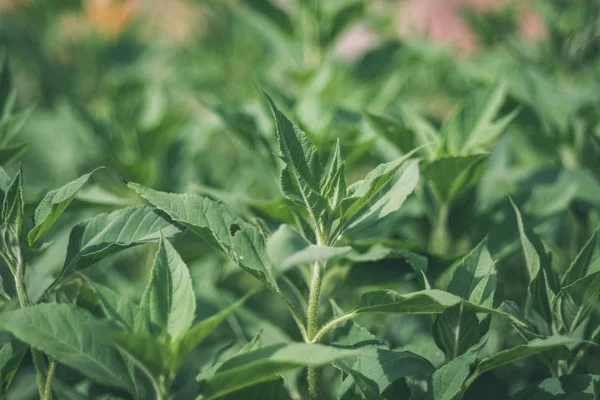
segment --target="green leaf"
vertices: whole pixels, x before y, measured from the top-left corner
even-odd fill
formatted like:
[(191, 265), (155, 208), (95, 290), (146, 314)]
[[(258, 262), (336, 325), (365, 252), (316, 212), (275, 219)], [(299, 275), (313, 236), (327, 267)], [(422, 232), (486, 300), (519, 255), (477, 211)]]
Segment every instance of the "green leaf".
[(459, 198), (475, 185), (479, 180), (483, 172), (483, 161), (487, 158), (487, 154), (475, 154), (464, 156), (450, 156), (439, 158), (429, 161), (424, 161), (421, 165), (421, 172), (424, 179), (430, 181), (437, 191), (438, 196), (445, 202), (452, 202)]
[(447, 287), (447, 291), (473, 303), (488, 307), (493, 307), (494, 297), (496, 286), (496, 275), (494, 267), (494, 263), (487, 248), (487, 239), (483, 239), (472, 251), (459, 261), (453, 271), (451, 280)]
[(155, 206), (166, 213), (175, 221), (183, 224), (213, 245), (221, 249), (235, 262), (246, 271), (275, 290), (277, 286), (272, 268), (266, 252), (265, 240), (261, 231), (258, 227), (245, 221), (222, 204), (205, 197), (189, 194), (177, 194), (156, 191), (135, 183), (129, 182), (128, 186)]
[(273, 264), (277, 269), (280, 274), (281, 272), (281, 265), (285, 259), (294, 254), (305, 249), (312, 244), (291, 226), (287, 224), (283, 224), (267, 239), (266, 246), (268, 255)]
[[(507, 300), (502, 302), (499, 308), (500, 309), (505, 312), (512, 315), (515, 318), (510, 321), (513, 326), (521, 335), (525, 339), (529, 341), (535, 339), (540, 339), (545, 337), (537, 333), (535, 327), (530, 323), (526, 319), (523, 313), (517, 304), (512, 301)], [(514, 321), (515, 320), (521, 321), (521, 324), (515, 324)]]
[(173, 338), (180, 336), (190, 328), (194, 319), (196, 306), (196, 301), (188, 268), (172, 245), (168, 241), (161, 237), (155, 259), (150, 282), (141, 301), (141, 308), (147, 311), (151, 321), (167, 332)]
[(0, 350), (0, 393), (6, 393), (28, 348), (25, 344), (17, 340), (13, 340), (4, 344)]
[[(371, 383), (365, 386), (370, 388), (377, 387), (378, 394), (382, 394), (397, 380), (408, 377), (420, 380), (427, 380), (434, 371), (433, 365), (426, 359), (408, 351), (399, 352), (383, 349), (373, 349), (362, 352), (352, 364), (349, 359), (340, 360), (335, 362), (336, 366), (340, 366), (343, 370), (347, 371), (352, 370), (351, 376), (360, 375), (361, 384), (357, 383), (359, 388), (368, 382)], [(345, 393), (356, 379), (348, 377), (342, 382), (341, 393)]]
[(172, 378), (170, 371), (170, 367), (174, 362), (174, 356), (168, 344), (154, 337), (143, 334), (139, 334), (121, 331), (112, 331), (107, 334), (119, 348), (126, 353), (143, 369), (149, 372), (155, 380), (162, 376)]
[(339, 247), (334, 247), (318, 245), (311, 245), (306, 248), (286, 258), (282, 263), (280, 267), (285, 270), (297, 265), (306, 264), (311, 264), (318, 261), (321, 262), (325, 262), (340, 258), (350, 253), (353, 249), (349, 246)]
[(15, 234), (16, 238), (20, 238), (20, 233), (23, 227), (24, 217), (24, 210), (25, 204), (23, 192), (23, 174), (21, 166), (15, 177), (9, 187), (4, 198), (1, 215), (3, 224), (11, 228)]
[(549, 378), (535, 384), (526, 387), (520, 390), (511, 397), (511, 400), (591, 400), (595, 399), (594, 394), (594, 384), (597, 384), (599, 379), (597, 375), (571, 375), (558, 378)]
[(246, 296), (214, 315), (194, 325), (181, 336), (175, 340), (172, 346), (174, 350), (175, 358), (175, 364), (178, 365), (182, 363), (185, 359), (198, 344), (218, 327), (226, 318), (243, 304), (247, 298)]
[(539, 270), (546, 266), (542, 264), (549, 264), (550, 261), (542, 243), (538, 236), (525, 225), (521, 214), (515, 203), (511, 200), (510, 200), (514, 210), (518, 224), (520, 237), (529, 277), (531, 281), (538, 275)]
[(278, 139), (281, 156), (286, 165), (281, 174), (281, 184), (285, 196), (292, 201), (305, 206), (316, 233), (320, 235), (321, 228), (319, 218), (323, 211), (326, 203), (322, 195), (320, 186), (323, 175), (323, 168), (316, 148), (305, 133), (296, 126), (279, 111), (270, 97), (263, 92), (271, 108), (276, 122)]
[(463, 385), (469, 376), (470, 372), (470, 364), (474, 362), (478, 353), (485, 343), (484, 342), (472, 347), (465, 353), (439, 368), (433, 373), (430, 386), (432, 389), (432, 393), (433, 400), (457, 400), (460, 393), (463, 393)]
[(328, 14), (327, 19), (331, 21), (331, 27), (328, 40), (333, 41), (354, 21), (364, 14), (366, 8), (364, 0), (347, 0), (343, 1), (337, 2), (328, 9), (335, 8), (327, 13)]
[(501, 366), (512, 363), (526, 357), (548, 351), (553, 350), (553, 354), (563, 359), (569, 358), (572, 355), (566, 345), (573, 343), (572, 339), (560, 336), (553, 336), (543, 339), (535, 339), (525, 344), (516, 346), (506, 350), (501, 351), (491, 356), (485, 358), (480, 361), (470, 381), (474, 381), (475, 378), (488, 371)]
[(12, 115), (12, 109), (14, 105), (16, 96), (13, 94), (9, 99), (9, 103), (7, 103), (7, 108), (4, 115), (0, 120), (0, 144), (3, 164), (7, 164), (24, 152), (30, 145), (23, 143), (18, 143), (10, 144), (11, 140), (22, 130), (32, 114), (34, 110), (34, 107), (29, 107)]
[(341, 358), (356, 355), (358, 351), (340, 349), (316, 344), (294, 343), (278, 344), (266, 346), (260, 349), (233, 357), (225, 362), (213, 376), (205, 381), (201, 399), (207, 400), (216, 398), (254, 384), (266, 381), (286, 371), (305, 366), (317, 366), (329, 363)]
[(285, 10), (276, 5), (278, 3), (268, 0), (245, 0), (242, 2), (256, 12), (267, 21), (275, 26), (280, 30), (287, 35), (292, 36), (294, 35), (294, 24), (288, 15)]
[(0, 168), (0, 189), (2, 193), (2, 202), (9, 188), (12, 181), (12, 180), (8, 175), (5, 170), (1, 167)]
[(495, 120), (504, 102), (506, 95), (506, 81), (501, 81), (494, 86), (483, 90), (466, 99), (445, 121), (441, 129), (442, 136), (446, 138), (446, 145), (451, 155), (466, 154), (472, 151), (481, 149), (494, 140), (500, 135), (517, 114), (517, 110), (502, 118)]
[(339, 207), (341, 202), (347, 195), (347, 184), (344, 172), (345, 166), (341, 154), (341, 147), (339, 137), (338, 139), (335, 148), (326, 165), (325, 166), (325, 170), (322, 176), (320, 185), (322, 196), (326, 199), (329, 211), (330, 211), (328, 224), (330, 224), (334, 219), (339, 218), (341, 211)]
[(71, 367), (99, 383), (123, 388), (135, 394), (135, 387), (125, 363), (115, 348), (105, 336), (102, 331), (94, 328), (98, 321), (88, 312), (67, 304), (40, 304), (17, 310), (3, 313), (0, 324), (3, 330), (9, 331), (19, 339), (41, 350), (60, 363)]
[[(342, 230), (360, 229), (375, 223), (393, 212), (398, 210), (417, 185), (419, 178), (418, 166), (417, 161), (408, 160), (412, 153), (388, 163), (381, 164), (369, 173), (364, 180), (359, 181), (349, 187), (350, 196), (341, 201), (341, 206), (344, 220)], [(397, 175), (397, 180), (393, 179)]]
[(475, 345), (480, 341), (482, 334), (482, 328), (476, 314), (470, 310), (462, 302), (447, 309), (438, 316), (433, 326), (433, 337), (437, 346), (445, 353), (447, 361), (455, 359), (466, 352), (470, 348)]
[(579, 279), (569, 285), (562, 288), (554, 300), (553, 307), (554, 311), (563, 327), (571, 334), (592, 312), (595, 308), (600, 297), (600, 271), (594, 273)]
[(248, 400), (290, 400), (290, 395), (284, 385), (284, 380), (278, 377), (271, 380), (259, 383), (218, 398), (224, 400), (237, 400), (241, 399)]
[(414, 136), (415, 134), (407, 125), (404, 121), (383, 115), (378, 115), (367, 111), (366, 116), (367, 121), (376, 133), (388, 140), (392, 144), (402, 153), (405, 154), (413, 150), (417, 147)]
[(549, 255), (547, 254), (541, 241), (535, 233), (525, 226), (520, 212), (515, 204), (510, 200), (515, 212), (519, 229), (521, 244), (524, 254), (530, 281), (529, 288), (529, 293), (533, 305), (536, 311), (549, 323), (552, 321), (552, 311), (551, 307), (558, 285), (554, 270), (551, 267)]
[(460, 298), (450, 293), (435, 289), (429, 289), (402, 295), (390, 290), (384, 290), (367, 293), (361, 296), (358, 306), (350, 312), (357, 314), (366, 313), (381, 313), (424, 314), (435, 314), (440, 313), (448, 308), (461, 302)]
[(365, 313), (387, 313), (410, 314), (439, 314), (443, 312), (447, 309), (462, 302), (469, 309), (477, 313), (495, 314), (507, 318), (512, 322), (522, 327), (523, 323), (512, 315), (502, 310), (487, 307), (466, 301), (455, 295), (438, 289), (427, 289), (402, 295), (390, 290), (384, 290), (364, 293), (361, 297), (358, 306), (352, 310), (349, 314), (358, 315)]
[(270, 258), (280, 274), (295, 266), (303, 264), (310, 264), (319, 261), (325, 262), (349, 254), (352, 250), (350, 246), (340, 247), (334, 247), (319, 245), (313, 245), (288, 225), (283, 225), (267, 240), (267, 251)]
[(29, 143), (16, 143), (7, 145), (0, 148), (0, 165), (5, 165), (9, 164), (14, 161), (27, 151), (29, 147)]
[(61, 273), (61, 278), (75, 271), (83, 269), (103, 259), (124, 249), (146, 243), (158, 242), (161, 234), (168, 238), (180, 232), (179, 228), (175, 226), (163, 214), (148, 206), (136, 206), (115, 211), (110, 213), (100, 214), (75, 226), (70, 234), (66, 260)]
[[(338, 325), (334, 328), (331, 343), (333, 347), (353, 349), (370, 347), (387, 349), (387, 347), (365, 328), (357, 324), (352, 320), (350, 319)], [(345, 314), (332, 299), (331, 302), (333, 313), (333, 318), (340, 317)]]
[(8, 104), (11, 95), (13, 91), (12, 82), (9, 63), (8, 57), (5, 53), (4, 58), (2, 65), (2, 69), (0, 73), (0, 115), (5, 112), (6, 105)]
[(68, 206), (73, 199), (78, 190), (88, 181), (92, 174), (98, 170), (97, 169), (65, 185), (58, 189), (53, 190), (47, 193), (39, 204), (35, 211), (34, 218), (34, 226), (28, 234), (28, 240), (30, 247), (43, 236)]
[[(106, 317), (116, 322), (128, 331), (139, 334), (154, 335), (158, 335), (159, 329), (152, 322), (147, 312), (128, 298), (106, 287), (96, 283), (88, 282), (88, 285), (96, 300), (100, 305)], [(85, 288), (79, 296), (79, 301), (86, 296)]]
[(596, 248), (597, 242), (598, 230), (595, 230), (590, 238), (575, 258), (563, 276), (561, 282), (561, 288), (572, 284), (577, 280), (586, 276), (590, 264), (592, 260), (592, 257)]

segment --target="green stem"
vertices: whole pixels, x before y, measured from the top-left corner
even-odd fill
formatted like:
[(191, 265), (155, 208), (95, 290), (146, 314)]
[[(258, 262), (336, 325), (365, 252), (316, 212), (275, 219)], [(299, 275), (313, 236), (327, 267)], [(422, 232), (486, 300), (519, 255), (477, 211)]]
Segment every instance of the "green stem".
[(309, 295), (307, 325), (307, 331), (309, 340), (313, 339), (317, 332), (318, 316), (319, 301), (321, 288), (322, 278), (321, 263), (316, 261), (313, 265), (312, 272)]
[(19, 262), (15, 269), (15, 275), (14, 275), (17, 294), (19, 302), (21, 308), (27, 307), (31, 305), (26, 290), (24, 280), (24, 263)]
[(307, 376), (308, 382), (309, 396), (311, 400), (316, 400), (319, 398), (318, 381), (317, 367), (313, 366), (309, 366), (308, 369)]
[(353, 318), (357, 315), (354, 313), (350, 312), (334, 319), (325, 324), (316, 334), (312, 339), (310, 343), (316, 343), (322, 339), (325, 334), (333, 328), (340, 323)]
[(46, 377), (45, 376), (45, 364), (44, 360), (43, 355), (40, 351), (30, 347), (31, 353), (36, 374), (36, 380), (40, 396), (40, 398), (43, 398)]
[[(307, 335), (309, 343), (313, 341), (317, 334), (318, 324), (318, 317), (319, 301), (322, 283), (322, 266), (320, 262), (316, 262), (313, 264), (309, 296), (307, 322)], [(318, 399), (318, 376), (316, 367), (309, 367), (307, 376), (310, 399), (314, 400)]]
[[(24, 279), (24, 274), (25, 264), (20, 260), (18, 260), (17, 265), (12, 269), (16, 272), (14, 276), (16, 289), (20, 307), (21, 308), (27, 307), (31, 305), (30, 301), (27, 294)], [(36, 373), (36, 379), (40, 396), (40, 398), (44, 399), (45, 383), (46, 378), (45, 375), (45, 369), (43, 356), (41, 352), (31, 347), (31, 352), (34, 366)]]
[(600, 335), (600, 325), (592, 334), (589, 342), (586, 342), (578, 352), (569, 366), (567, 370), (567, 375), (571, 375), (575, 370), (578, 364), (585, 355), (585, 354), (592, 344), (592, 342), (596, 341)]
[(430, 238), (429, 248), (433, 253), (440, 254), (447, 254), (450, 244), (450, 236), (448, 232), (447, 225), (450, 208), (448, 203), (440, 201), (438, 213)]
[(46, 381), (43, 400), (51, 400), (52, 398), (52, 392), (51, 388), (52, 384), (52, 380), (54, 375), (57, 364), (56, 360), (51, 360), (50, 363), (46, 380)]

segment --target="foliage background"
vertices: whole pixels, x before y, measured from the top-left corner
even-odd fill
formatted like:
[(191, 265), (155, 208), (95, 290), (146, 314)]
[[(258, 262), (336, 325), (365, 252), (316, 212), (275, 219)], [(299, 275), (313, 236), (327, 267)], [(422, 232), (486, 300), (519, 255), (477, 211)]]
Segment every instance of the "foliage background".
[[(486, 237), (498, 275), (497, 299), (523, 303), (528, 283), (510, 196), (553, 252), (554, 266), (564, 272), (600, 222), (600, 7), (595, 0), (507, 1), (325, 1), (320, 8), (302, 1), (70, 0), (1, 0), (0, 5), (0, 45), (9, 57), (18, 110), (34, 106), (22, 131), (12, 141), (29, 144), (21, 160), (28, 204), (37, 203), (44, 193), (101, 165), (106, 166), (52, 229), (53, 246), (28, 269), (29, 294), (39, 295), (62, 265), (71, 227), (99, 211), (110, 211), (143, 201), (120, 182), (124, 178), (162, 191), (202, 193), (229, 204), (245, 216), (259, 215), (273, 231), (287, 213), (279, 185), (273, 121), (257, 85), (271, 93), (288, 116), (305, 130), (322, 154), (330, 154), (339, 136), (349, 182), (354, 182), (379, 163), (389, 161), (405, 152), (400, 144), (378, 132), (368, 118), (369, 113), (397, 116), (419, 114), (437, 128), (462, 99), (501, 80), (506, 86), (506, 98), (498, 112), (502, 116), (518, 108), (518, 115), (503, 133), (485, 147), (489, 154), (478, 171), (479, 178), (451, 203), (426, 196), (412, 196), (390, 224), (373, 232), (371, 238), (385, 237), (391, 245), (426, 255), (429, 263), (428, 279), (443, 282), (448, 267)], [(197, 318), (205, 318), (260, 285), (208, 246), (185, 234), (174, 242), (189, 267), (198, 301)], [(245, 343), (261, 330), (264, 343), (300, 338), (289, 315), (264, 289), (200, 348), (190, 363), (206, 362), (232, 342)], [(343, 268), (327, 289), (345, 310), (351, 308), (360, 293), (373, 288), (389, 288), (404, 292), (416, 289), (416, 283), (397, 260), (385, 260)], [(85, 273), (93, 279), (139, 300), (148, 279), (155, 246), (134, 248), (95, 265)], [(444, 354), (433, 345), (426, 317), (378, 316), (359, 320), (393, 349), (410, 349), (440, 364)], [(481, 385), (497, 388), (498, 398), (546, 376), (533, 360), (483, 375)], [(491, 353), (519, 342), (506, 324), (496, 320), (484, 351)], [(35, 398), (36, 392), (27, 388), (33, 370), (25, 368), (18, 374), (9, 398)], [(583, 373), (599, 374), (598, 350), (590, 349)], [(80, 378), (65, 366), (56, 375), (67, 383)], [(3, 165), (12, 176), (19, 164), (13, 160)], [(600, 259), (595, 257), (589, 271), (600, 270)]]

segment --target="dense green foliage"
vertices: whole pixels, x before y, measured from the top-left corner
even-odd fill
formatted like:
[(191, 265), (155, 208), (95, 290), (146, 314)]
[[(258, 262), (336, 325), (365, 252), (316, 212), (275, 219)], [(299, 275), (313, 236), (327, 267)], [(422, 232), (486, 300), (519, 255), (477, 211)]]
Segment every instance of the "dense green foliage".
[[(59, 17), (83, 8), (80, 1), (30, 1), (0, 15), (0, 44), (6, 49), (0, 74), (0, 398), (21, 399), (384, 399), (441, 400), (600, 399), (600, 257), (597, 250), (600, 211), (600, 8), (595, 0), (539, 2), (547, 33), (535, 44), (517, 38), (514, 7), (482, 14), (465, 10), (465, 17), (482, 42), (478, 53), (456, 58), (451, 49), (418, 40), (397, 40), (392, 22), (361, 0), (275, 2), (274, 0), (201, 2), (207, 26), (190, 45), (165, 45), (144, 36), (137, 24), (109, 37), (89, 33), (68, 45), (59, 41)], [(340, 59), (336, 43), (358, 21), (373, 28), (381, 40), (355, 60)]]

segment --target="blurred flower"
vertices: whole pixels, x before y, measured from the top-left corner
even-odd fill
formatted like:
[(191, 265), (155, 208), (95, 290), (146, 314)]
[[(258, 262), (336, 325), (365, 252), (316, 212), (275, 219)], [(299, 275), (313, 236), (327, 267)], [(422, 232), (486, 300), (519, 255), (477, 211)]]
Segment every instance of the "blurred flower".
[(337, 41), (335, 47), (334, 52), (339, 59), (350, 61), (358, 58), (375, 45), (377, 41), (377, 35), (364, 24), (357, 24), (346, 31)]
[(10, 10), (15, 8), (26, 0), (0, 0), (0, 10)]
[(80, 13), (63, 13), (58, 20), (58, 31), (61, 41), (70, 43), (75, 42), (85, 35), (89, 33), (89, 25), (85, 18)]
[(402, 37), (413, 36), (423, 36), (434, 41), (455, 46), (463, 53), (472, 53), (476, 47), (476, 39), (474, 35), (468, 28), (462, 19), (456, 12), (458, 6), (465, 2), (458, 0), (409, 0), (402, 3), (400, 7), (400, 17), (398, 27), (399, 33)]
[[(402, 37), (421, 36), (437, 42), (451, 45), (457, 48), (460, 54), (471, 54), (477, 50), (477, 39), (466, 23), (460, 15), (460, 9), (466, 7), (473, 7), (479, 10), (492, 10), (514, 0), (407, 0), (401, 4), (399, 9), (398, 32)], [(543, 21), (538, 13), (527, 6), (528, 0), (521, 0), (517, 5), (524, 10), (518, 22), (519, 32), (523, 37), (532, 40), (538, 39), (543, 35), (544, 29)]]
[(202, 7), (188, 1), (178, 0), (142, 0), (141, 12), (147, 20), (148, 24), (144, 33), (153, 36), (153, 39), (161, 39), (171, 43), (183, 43), (193, 39), (197, 34), (203, 30), (206, 25), (205, 14)]
[(525, 9), (522, 13), (519, 20), (518, 28), (519, 32), (522, 37), (531, 41), (535, 41), (540, 39), (544, 36), (546, 28), (543, 20), (539, 13), (531, 9)]
[(125, 29), (132, 18), (135, 9), (139, 2), (135, 0), (87, 0), (85, 3), (85, 14), (90, 25), (101, 34), (112, 37), (117, 36)]

